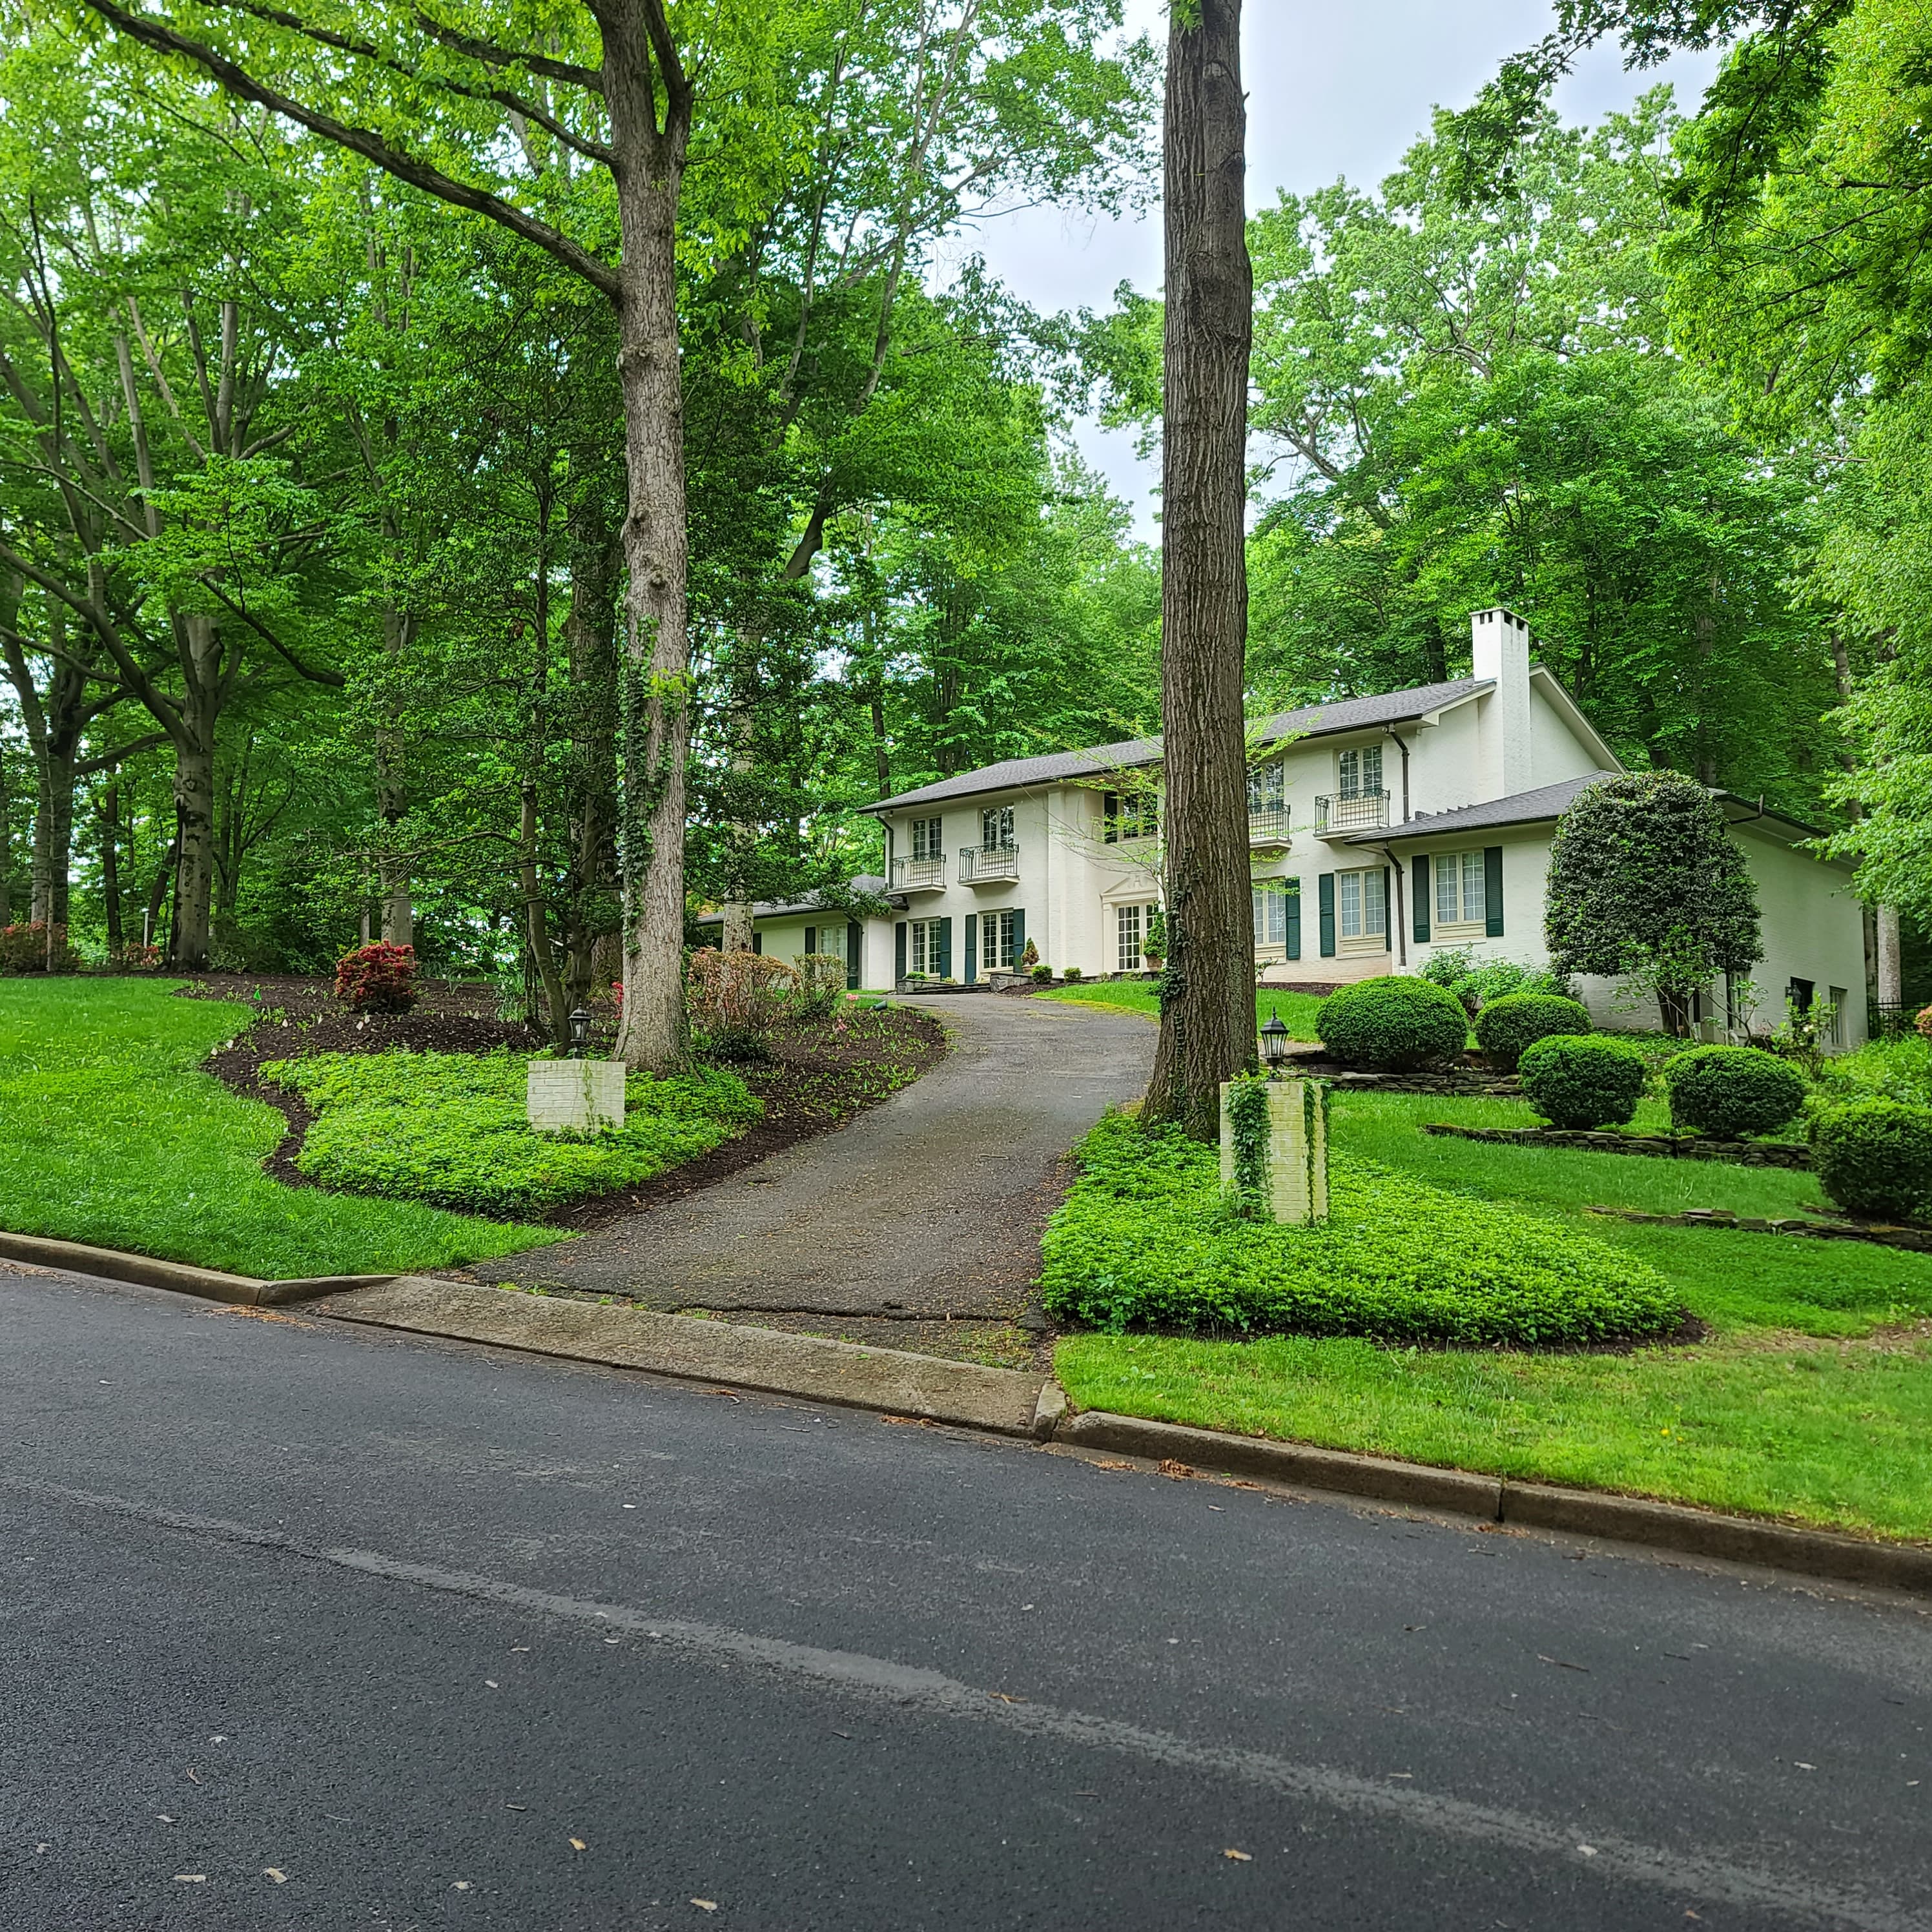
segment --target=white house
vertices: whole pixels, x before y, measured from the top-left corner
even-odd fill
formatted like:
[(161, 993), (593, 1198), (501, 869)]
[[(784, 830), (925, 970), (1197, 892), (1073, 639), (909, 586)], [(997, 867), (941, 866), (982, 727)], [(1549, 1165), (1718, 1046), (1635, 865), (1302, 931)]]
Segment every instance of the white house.
[[(1379, 974), (1418, 971), (1435, 950), (1467, 946), (1480, 956), (1544, 964), (1544, 898), (1550, 840), (1559, 814), (1586, 783), (1624, 769), (1552, 676), (1531, 660), (1528, 626), (1499, 608), (1472, 617), (1473, 676), (1281, 714), (1254, 728), (1249, 818), (1256, 957), (1268, 983), (1324, 986)], [(873, 807), (885, 826), (887, 878), (865, 884), (890, 896), (895, 917), (855, 922), (838, 935), (854, 982), (878, 987), (915, 974), (968, 984), (1014, 968), (1030, 938), (1043, 962), (1090, 976), (1141, 970), (1148, 916), (1160, 900), (1156, 740), (1007, 760), (903, 794)], [(1802, 848), (1809, 830), (1745, 800), (1719, 794), (1759, 892), (1766, 952), (1755, 974), (1763, 1024), (1781, 1018), (1786, 997), (1833, 1002), (1844, 1046), (1864, 1038), (1864, 922), (1847, 863), (1820, 860)], [(808, 906), (760, 908), (757, 927), (766, 951), (802, 951), (827, 929)], [(1653, 1024), (1655, 1012), (1618, 1014), (1609, 982), (1580, 988), (1600, 1021)], [(1724, 991), (1714, 987), (1698, 1016), (1723, 1020)]]

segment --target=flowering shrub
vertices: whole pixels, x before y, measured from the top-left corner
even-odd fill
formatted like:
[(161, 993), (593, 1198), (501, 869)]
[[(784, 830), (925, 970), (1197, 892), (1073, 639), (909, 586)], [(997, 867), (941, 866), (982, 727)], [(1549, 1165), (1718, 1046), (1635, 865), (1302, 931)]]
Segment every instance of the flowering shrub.
[(405, 1013), (416, 1003), (413, 976), (416, 959), (413, 947), (380, 942), (353, 949), (338, 961), (335, 996), (355, 1011)]
[(158, 945), (134, 942), (125, 944), (113, 955), (112, 963), (117, 970), (125, 972), (150, 971), (159, 969), (164, 961), (163, 950)]
[(688, 1010), (693, 1026), (705, 1036), (711, 1054), (725, 1060), (757, 1060), (767, 1057), (772, 1036), (781, 1022), (787, 1001), (797, 991), (800, 975), (776, 958), (747, 952), (728, 952), (705, 946), (692, 955), (687, 985)]
[(1920, 1011), (1916, 1016), (1915, 1022), (1916, 1031), (1922, 1037), (1932, 1041), (1932, 1006), (1928, 1006)]
[(72, 970), (78, 961), (68, 943), (66, 926), (37, 921), (12, 924), (0, 929), (0, 970), (17, 973)]

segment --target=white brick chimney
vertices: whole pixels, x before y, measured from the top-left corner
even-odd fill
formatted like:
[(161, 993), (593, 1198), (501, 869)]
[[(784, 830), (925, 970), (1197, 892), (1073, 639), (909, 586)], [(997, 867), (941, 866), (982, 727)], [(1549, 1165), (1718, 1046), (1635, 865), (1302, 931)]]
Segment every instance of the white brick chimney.
[(1533, 789), (1529, 678), (1530, 632), (1526, 622), (1500, 606), (1472, 614), (1473, 676), (1494, 682), (1495, 689), (1478, 700), (1478, 784), (1475, 802), (1508, 796)]

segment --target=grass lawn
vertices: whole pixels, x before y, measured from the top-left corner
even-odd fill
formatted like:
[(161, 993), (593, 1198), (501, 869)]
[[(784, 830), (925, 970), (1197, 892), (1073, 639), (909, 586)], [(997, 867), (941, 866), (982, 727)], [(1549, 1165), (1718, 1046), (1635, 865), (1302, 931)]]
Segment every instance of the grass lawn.
[(244, 1028), (253, 1016), (242, 1005), (172, 998), (172, 981), (86, 977), (0, 980), (0, 1226), (9, 1230), (114, 1247), (267, 1278), (442, 1268), (560, 1239), (559, 1230), (487, 1221), (420, 1204), (284, 1186), (259, 1166), (281, 1139), (286, 1122), (274, 1108), (239, 1097), (196, 1067), (209, 1051)]
[(1057, 1359), (1060, 1378), (1080, 1405), (1526, 1478), (1538, 1477), (1891, 1534), (1932, 1538), (1932, 1258), (1872, 1246), (1726, 1231), (1650, 1227), (1588, 1215), (1594, 1203), (1670, 1212), (1699, 1205), (1756, 1215), (1792, 1215), (1820, 1196), (1809, 1173), (1440, 1140), (1416, 1130), (1424, 1119), (1502, 1126), (1529, 1124), (1528, 1109), (1518, 1102), (1343, 1094), (1334, 1103), (1335, 1144), (1442, 1186), (1518, 1205), (1639, 1255), (1665, 1274), (1683, 1304), (1713, 1331), (1700, 1343), (1592, 1355), (1396, 1348), (1358, 1340), (1276, 1337), (1250, 1342), (1078, 1334), (1062, 1338)]
[[(1159, 1017), (1158, 996), (1154, 982), (1143, 980), (1090, 982), (1049, 990), (1032, 997), (1072, 1004), (1097, 1006), (1138, 1012), (1157, 1022)], [(1257, 1027), (1276, 1010), (1294, 1040), (1306, 1041), (1316, 1040), (1315, 1015), (1323, 996), (1276, 988), (1258, 988), (1256, 994)]]

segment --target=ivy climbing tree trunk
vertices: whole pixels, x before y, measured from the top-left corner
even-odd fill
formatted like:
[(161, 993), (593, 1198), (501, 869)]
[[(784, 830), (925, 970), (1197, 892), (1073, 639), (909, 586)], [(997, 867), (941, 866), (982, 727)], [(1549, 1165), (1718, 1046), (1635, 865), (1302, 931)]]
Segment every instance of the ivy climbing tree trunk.
[(1245, 237), (1245, 112), (1240, 68), (1240, 0), (1174, 0), (1170, 12), (1165, 134), (1166, 328), (1163, 387), (1162, 695), (1167, 955), (1160, 1035), (1147, 1106), (1150, 1120), (1180, 1122), (1196, 1138), (1217, 1136), (1220, 1084), (1253, 1064), (1256, 1055), (1243, 707), (1247, 604), (1244, 524), (1248, 371), (1252, 329), (1252, 277)]

